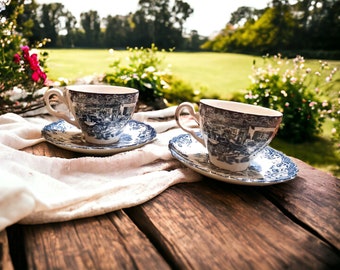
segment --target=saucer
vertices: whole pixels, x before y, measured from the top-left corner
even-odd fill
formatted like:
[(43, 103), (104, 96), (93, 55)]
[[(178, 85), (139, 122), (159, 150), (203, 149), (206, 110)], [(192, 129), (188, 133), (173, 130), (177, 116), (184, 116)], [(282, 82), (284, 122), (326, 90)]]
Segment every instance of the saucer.
[(189, 134), (183, 134), (173, 138), (169, 142), (169, 149), (172, 155), (186, 166), (205, 176), (228, 183), (243, 185), (262, 186), (275, 184), (285, 182), (294, 179), (298, 173), (298, 169), (295, 163), (288, 157), (282, 153), (268, 146), (258, 154), (256, 156), (250, 163), (249, 168), (241, 172), (233, 172), (219, 168), (209, 162), (207, 150)]
[(106, 145), (98, 145), (89, 143), (85, 141), (80, 130), (76, 127), (63, 120), (59, 120), (46, 126), (42, 130), (42, 135), (46, 140), (47, 142), (64, 149), (76, 152), (95, 155), (108, 155), (126, 151), (138, 148), (152, 141), (157, 135), (155, 129), (148, 125), (138, 121), (130, 120), (124, 129), (119, 141), (115, 143)]

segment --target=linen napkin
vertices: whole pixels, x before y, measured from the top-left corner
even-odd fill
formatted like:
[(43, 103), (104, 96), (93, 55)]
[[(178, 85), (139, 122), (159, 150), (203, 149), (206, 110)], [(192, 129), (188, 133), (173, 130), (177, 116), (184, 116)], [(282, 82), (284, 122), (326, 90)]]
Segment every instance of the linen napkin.
[(160, 122), (151, 119), (155, 118), (173, 116), (175, 108), (173, 107), (164, 110), (134, 114), (134, 120), (146, 122), (155, 128), (158, 134), (154, 141), (140, 148), (106, 157), (96, 157), (90, 156), (68, 159), (53, 157), (38, 156), (19, 150), (44, 141), (41, 135), (41, 129), (54, 120), (39, 117), (27, 118), (11, 113), (0, 115), (0, 231), (14, 223), (33, 224), (65, 221), (80, 218), (98, 215), (116, 210), (134, 206), (150, 200), (174, 184), (200, 180), (200, 175), (183, 166), (172, 157), (168, 149), (168, 143), (171, 138), (184, 132), (177, 128), (174, 120)]

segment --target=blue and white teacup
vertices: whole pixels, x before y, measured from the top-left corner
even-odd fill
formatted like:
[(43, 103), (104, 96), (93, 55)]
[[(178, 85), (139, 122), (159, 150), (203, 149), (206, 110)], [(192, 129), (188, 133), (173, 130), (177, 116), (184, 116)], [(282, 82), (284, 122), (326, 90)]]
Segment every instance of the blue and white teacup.
[[(236, 102), (211, 99), (201, 99), (199, 105), (199, 111), (195, 112), (194, 106), (191, 103), (185, 102), (179, 105), (176, 110), (175, 115), (178, 126), (190, 134), (206, 148), (208, 153), (210, 162), (220, 168), (234, 172), (246, 170), (249, 166), (251, 159), (268, 145), (276, 135), (282, 119), (283, 114), (277, 111), (259, 106)], [(202, 137), (192, 128), (185, 126), (181, 123), (182, 111), (187, 111), (199, 125)]]
[[(73, 85), (65, 87), (64, 91), (57, 88), (48, 89), (44, 95), (44, 100), (49, 113), (74, 125), (82, 131), (85, 140), (90, 143), (97, 144), (111, 144), (117, 142), (124, 128), (131, 119), (138, 101), (139, 91), (135, 89), (126, 87), (106, 85)], [(51, 105), (51, 96), (56, 96), (60, 102), (65, 104), (73, 117), (63, 111), (58, 110)]]

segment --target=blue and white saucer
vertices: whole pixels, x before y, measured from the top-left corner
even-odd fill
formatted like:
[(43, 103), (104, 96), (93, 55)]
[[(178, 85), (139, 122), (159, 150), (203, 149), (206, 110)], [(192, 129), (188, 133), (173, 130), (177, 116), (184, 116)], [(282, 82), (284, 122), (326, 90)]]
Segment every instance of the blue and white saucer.
[(288, 157), (282, 153), (268, 146), (263, 150), (251, 161), (248, 169), (241, 172), (233, 172), (219, 168), (210, 163), (207, 151), (204, 147), (189, 134), (183, 134), (171, 139), (169, 143), (169, 149), (172, 155), (186, 166), (205, 176), (228, 183), (243, 185), (262, 186), (275, 184), (285, 182), (294, 179), (297, 175), (298, 169), (295, 163)]
[(42, 135), (46, 140), (47, 142), (64, 149), (76, 152), (95, 155), (108, 155), (126, 151), (138, 148), (154, 140), (157, 134), (154, 128), (144, 123), (134, 120), (130, 120), (124, 129), (119, 141), (115, 143), (107, 145), (98, 145), (89, 143), (85, 141), (80, 130), (76, 127), (63, 120), (59, 120), (46, 126), (42, 130)]

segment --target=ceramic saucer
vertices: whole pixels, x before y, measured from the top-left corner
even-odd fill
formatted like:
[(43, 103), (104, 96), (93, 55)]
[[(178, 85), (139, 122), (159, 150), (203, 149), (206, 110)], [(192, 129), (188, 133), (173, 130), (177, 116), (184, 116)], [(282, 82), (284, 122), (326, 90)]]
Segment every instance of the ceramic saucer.
[(169, 149), (172, 155), (186, 166), (205, 176), (225, 182), (234, 184), (259, 186), (270, 185), (285, 182), (294, 179), (298, 173), (298, 169), (291, 159), (282, 153), (268, 146), (257, 155), (251, 162), (250, 166), (247, 170), (240, 172), (233, 172), (221, 169), (215, 166), (209, 162), (207, 151), (204, 147), (189, 134), (182, 134), (170, 140), (169, 145)]
[(42, 129), (42, 136), (50, 143), (64, 149), (76, 152), (95, 155), (108, 155), (130, 150), (140, 147), (152, 141), (157, 135), (156, 131), (150, 126), (141, 122), (133, 120), (129, 121), (127, 125), (124, 129), (119, 141), (113, 144), (105, 145), (98, 145), (89, 143), (85, 141), (80, 130), (76, 127), (63, 120), (59, 120), (46, 126)]

